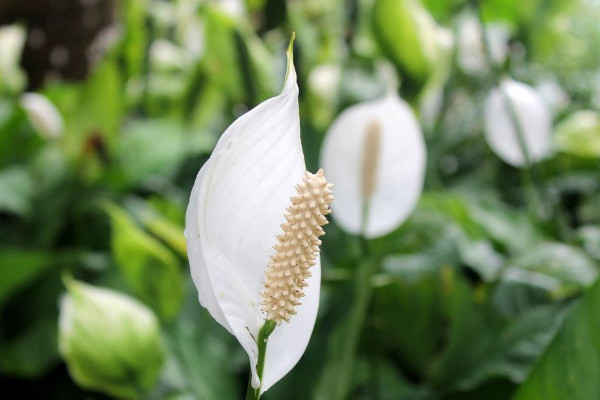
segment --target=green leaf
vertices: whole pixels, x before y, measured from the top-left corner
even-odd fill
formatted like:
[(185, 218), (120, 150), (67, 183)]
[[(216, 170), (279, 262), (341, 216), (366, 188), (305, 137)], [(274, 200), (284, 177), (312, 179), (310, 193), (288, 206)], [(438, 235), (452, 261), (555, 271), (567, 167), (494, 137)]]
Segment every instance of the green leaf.
[(171, 178), (185, 157), (190, 154), (210, 151), (214, 143), (214, 138), (205, 132), (191, 131), (186, 131), (181, 123), (165, 119), (155, 120), (136, 120), (129, 123), (125, 127), (116, 145), (116, 168), (113, 172), (115, 179), (123, 180), (124, 185), (137, 185), (161, 178)]
[(15, 250), (8, 249), (0, 251), (0, 307), (5, 300), (20, 289), (38, 277), (52, 265), (52, 255), (44, 252), (37, 251)]
[(24, 217), (30, 213), (32, 204), (31, 202), (34, 192), (34, 183), (32, 178), (26, 168), (16, 166), (0, 171), (0, 211), (12, 213)]
[(514, 282), (520, 282), (539, 287), (547, 291), (557, 298), (566, 297), (592, 284), (598, 275), (598, 266), (583, 250), (561, 243), (543, 242), (529, 249), (509, 262), (503, 272), (503, 279)]
[(600, 281), (597, 281), (573, 308), (565, 321), (563, 326), (544, 355), (539, 361), (528, 378), (518, 391), (515, 400), (560, 400), (564, 399), (575, 400), (595, 400), (600, 398), (600, 345), (600, 314), (597, 309), (600, 302)]
[(111, 217), (113, 230), (111, 242), (113, 257), (123, 273), (128, 284), (136, 295), (153, 309), (164, 320), (171, 320), (179, 311), (182, 303), (184, 292), (184, 281), (179, 261), (173, 253), (161, 243), (140, 229), (121, 208), (109, 203), (105, 208)]
[(439, 281), (434, 274), (424, 277), (415, 283), (396, 280), (375, 289), (369, 319), (372, 323), (373, 329), (367, 339), (372, 342), (369, 347), (382, 347), (386, 354), (392, 354), (398, 356), (403, 362), (404, 367), (409, 369), (420, 376), (424, 376), (431, 358), (438, 350), (438, 346), (441, 338), (443, 323)]
[(429, 377), (435, 386), (443, 391), (454, 390), (469, 391), (491, 378), (502, 377), (517, 383), (522, 381), (537, 358), (544, 351), (562, 322), (567, 310), (565, 304), (560, 303), (541, 305), (532, 304), (517, 314), (505, 317), (498, 313), (483, 297), (479, 291), (471, 291), (463, 280), (459, 279), (450, 269), (445, 269), (442, 275), (443, 289), (442, 301), (446, 308), (446, 314), (450, 324), (448, 328), (448, 342), (444, 351), (434, 364)]
[(57, 322), (54, 315), (39, 316), (28, 329), (9, 341), (0, 339), (0, 370), (9, 375), (22, 376), (31, 378), (38, 377), (57, 361), (59, 355), (57, 345)]
[(418, 0), (377, 0), (374, 5), (373, 13), (374, 29), (375, 34), (382, 49), (390, 59), (402, 72), (404, 77), (414, 81), (420, 86), (428, 80), (435, 68), (439, 51), (438, 44), (438, 28), (432, 17)]
[(324, 368), (314, 394), (314, 398), (320, 400), (340, 400), (347, 399), (355, 383), (352, 379), (358, 345), (372, 295), (371, 278), (378, 265), (378, 260), (366, 260), (358, 265), (355, 274), (352, 301), (347, 310), (335, 326), (329, 338), (328, 347)]
[(600, 114), (594, 111), (588, 110), (578, 111), (570, 115), (556, 126), (553, 139), (557, 148), (562, 151), (576, 156), (597, 158), (600, 157)]

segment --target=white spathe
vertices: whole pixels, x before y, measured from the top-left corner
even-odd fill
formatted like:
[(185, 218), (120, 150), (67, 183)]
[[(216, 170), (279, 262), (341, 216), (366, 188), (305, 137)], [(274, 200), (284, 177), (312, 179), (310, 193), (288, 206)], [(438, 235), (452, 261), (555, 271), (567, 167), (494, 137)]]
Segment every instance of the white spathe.
[(320, 289), (320, 262), (318, 256), (301, 303), (296, 309), (297, 313), (289, 322), (278, 325), (269, 338), (261, 385), (256, 372), (258, 331), (266, 320), (260, 305), (266, 269), (280, 230), (280, 224), (285, 222), (284, 214), (292, 196), (296, 194), (295, 185), (301, 182), (305, 171), (304, 157), (300, 139), (298, 92), (295, 69), (288, 53), (288, 68), (283, 90), (279, 96), (267, 100), (235, 121), (220, 138), (211, 156), (198, 173), (191, 195), (186, 217), (185, 233), (192, 276), (198, 292), (200, 302), (220, 324), (236, 337), (248, 354), (253, 375), (252, 384), (256, 389), (260, 384), (262, 393), (284, 376), (297, 362), (307, 346), (316, 319)]
[(40, 94), (31, 92), (32, 93), (24, 93), (21, 97), (21, 105), (26, 112), (26, 114), (31, 124), (38, 133), (47, 138), (57, 138), (61, 136), (64, 129), (64, 122), (60, 113), (54, 104), (46, 97)]
[(485, 29), (485, 33), (487, 37), (490, 55), (493, 62), (497, 65), (501, 65), (507, 58), (509, 51), (509, 47), (508, 42), (510, 38), (510, 33), (507, 27), (499, 23), (490, 23), (483, 27), (476, 16), (470, 13), (466, 13), (458, 18), (457, 38), (458, 42), (457, 64), (466, 73), (470, 75), (480, 75), (489, 71), (491, 67), (486, 59), (484, 38), (482, 34), (482, 29)]
[[(332, 214), (337, 223), (348, 232), (355, 234), (363, 234), (368, 238), (378, 237), (388, 233), (400, 226), (412, 212), (422, 192), (426, 165), (426, 149), (421, 129), (409, 105), (398, 97), (397, 93), (391, 93), (380, 99), (359, 104), (348, 108), (336, 119), (326, 134), (321, 153), (321, 163), (330, 181), (334, 184), (333, 195), (336, 200), (332, 206)], [(363, 190), (363, 162), (365, 158), (365, 141), (371, 124), (376, 124), (380, 135), (377, 153), (376, 167), (373, 173), (374, 182), (372, 194), (366, 199)], [(362, 227), (363, 209), (367, 200), (369, 205), (364, 233)]]
[[(490, 92), (485, 102), (484, 129), (484, 136), (489, 146), (502, 160), (516, 167), (528, 166), (528, 162), (535, 163), (551, 153), (551, 114), (547, 105), (538, 93), (532, 88), (526, 84), (509, 79), (505, 79), (501, 84)], [(524, 154), (517, 130), (511, 116), (511, 111), (518, 121), (522, 131), (524, 145), (527, 151), (527, 158)]]

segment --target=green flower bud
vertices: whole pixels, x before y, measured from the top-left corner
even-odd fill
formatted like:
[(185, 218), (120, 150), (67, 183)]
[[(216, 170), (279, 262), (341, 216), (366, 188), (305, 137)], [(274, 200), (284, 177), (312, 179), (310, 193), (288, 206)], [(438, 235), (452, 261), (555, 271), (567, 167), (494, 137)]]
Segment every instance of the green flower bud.
[(420, 86), (428, 80), (434, 71), (438, 60), (439, 46), (439, 28), (433, 18), (418, 0), (377, 0), (374, 6), (373, 15), (374, 31), (381, 48), (385, 54), (400, 70), (404, 76)]
[(556, 148), (566, 153), (582, 157), (600, 157), (600, 114), (594, 111), (588, 110), (582, 110), (573, 113), (555, 127), (554, 140)]
[(62, 300), (60, 307), (59, 334), (59, 349), (75, 382), (84, 388), (96, 390), (124, 399), (138, 399), (155, 384), (162, 366), (164, 357), (164, 347), (161, 339), (158, 320), (153, 312), (135, 299), (112, 290), (97, 288), (66, 277), (65, 282), (68, 292)]

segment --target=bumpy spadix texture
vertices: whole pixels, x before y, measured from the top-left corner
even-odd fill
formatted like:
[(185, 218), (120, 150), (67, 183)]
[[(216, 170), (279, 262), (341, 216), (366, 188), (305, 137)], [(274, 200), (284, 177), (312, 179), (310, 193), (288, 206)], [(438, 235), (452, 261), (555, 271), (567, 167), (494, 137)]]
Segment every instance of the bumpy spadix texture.
[(291, 197), (291, 205), (286, 208), (285, 223), (281, 225), (283, 233), (277, 236), (277, 243), (274, 247), (275, 253), (271, 256), (266, 274), (265, 289), (261, 294), (264, 299), (261, 303), (263, 310), (267, 314), (267, 318), (280, 324), (282, 320), (289, 322), (291, 316), (296, 314), (295, 307), (301, 304), (300, 298), (304, 297), (303, 289), (308, 285), (306, 281), (311, 275), (310, 269), (315, 263), (321, 242), (318, 237), (324, 234), (322, 226), (328, 223), (325, 215), (330, 214), (329, 205), (333, 200), (331, 193), (332, 185), (326, 181), (322, 168), (315, 174), (306, 172), (302, 183), (296, 186), (297, 195)]

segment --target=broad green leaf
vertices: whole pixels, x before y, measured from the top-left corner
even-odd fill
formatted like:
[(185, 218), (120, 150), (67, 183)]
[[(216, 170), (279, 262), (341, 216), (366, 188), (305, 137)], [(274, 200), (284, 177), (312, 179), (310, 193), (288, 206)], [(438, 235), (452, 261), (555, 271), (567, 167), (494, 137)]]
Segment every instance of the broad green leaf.
[[(102, 145), (105, 150), (111, 149), (113, 141), (117, 133), (124, 110), (124, 82), (115, 62), (109, 59), (99, 65), (83, 83), (71, 88), (71, 94), (64, 99), (67, 107), (61, 109), (65, 120), (65, 127), (64, 144), (66, 152), (72, 157), (79, 157), (92, 154), (98, 148), (93, 148), (95, 143), (102, 140)], [(59, 109), (62, 103), (58, 102)]]
[(578, 111), (570, 115), (556, 126), (554, 134), (554, 142), (556, 147), (561, 151), (578, 156), (595, 158), (600, 157), (600, 114), (594, 111), (588, 110)]
[(57, 325), (56, 316), (52, 315), (40, 315), (26, 331), (22, 332), (17, 336), (11, 340), (4, 340), (0, 337), (0, 370), (9, 375), (33, 378), (38, 377), (56, 362), (59, 356), (57, 345)]
[(23, 250), (15, 250), (5, 249), (0, 252), (0, 307), (6, 299), (23, 287), (38, 277), (52, 265), (52, 256), (48, 253), (41, 252), (36, 250), (31, 251)]
[(516, 315), (505, 317), (499, 315), (477, 291), (473, 291), (448, 268), (442, 273), (443, 289), (442, 300), (449, 320), (448, 335), (448, 343), (441, 356), (432, 366), (430, 378), (434, 385), (442, 391), (455, 390), (469, 391), (491, 378), (502, 377), (516, 383), (522, 381), (537, 358), (544, 351), (562, 322), (567, 308), (560, 303), (536, 306), (532, 305)]
[(437, 351), (441, 338), (443, 323), (439, 279), (433, 274), (414, 282), (407, 282), (395, 279), (375, 289), (369, 315), (369, 320), (373, 321), (373, 329), (368, 331), (368, 348), (380, 347), (389, 355), (394, 355), (403, 361), (403, 366), (419, 376), (424, 376), (431, 358)]
[(34, 192), (34, 183), (32, 178), (27, 169), (23, 167), (16, 166), (0, 171), (0, 211), (12, 213), (23, 217), (29, 214), (32, 206), (31, 202)]
[(135, 120), (127, 124), (116, 144), (116, 164), (117, 168), (113, 171), (115, 179), (122, 180), (125, 185), (137, 185), (163, 179), (170, 179), (180, 166), (182, 161), (187, 155), (209, 151), (214, 143), (214, 138), (205, 132), (191, 131), (185, 130), (182, 124), (171, 120), (162, 119), (158, 120)]
[(111, 239), (113, 257), (120, 268), (128, 284), (136, 295), (153, 309), (164, 320), (170, 320), (179, 312), (184, 294), (184, 282), (180, 262), (173, 253), (161, 243), (139, 228), (122, 209), (112, 204), (107, 204), (106, 209), (111, 218), (113, 230)]
[(340, 400), (347, 399), (355, 384), (352, 379), (358, 345), (372, 295), (371, 276), (378, 266), (378, 262), (374, 260), (365, 260), (362, 264), (358, 265), (355, 274), (352, 296), (353, 300), (334, 328), (328, 340), (328, 346), (325, 363), (314, 394), (314, 398), (320, 400)]
[(504, 280), (515, 282), (521, 282), (536, 286), (547, 291), (557, 298), (568, 296), (592, 284), (598, 275), (598, 266), (583, 250), (561, 243), (543, 242), (524, 252), (507, 263), (502, 275)]
[(531, 374), (518, 391), (514, 400), (560, 400), (564, 399), (575, 400), (595, 400), (600, 398), (600, 345), (600, 314), (597, 309), (600, 302), (600, 281), (597, 281), (583, 296), (573, 308), (566, 319), (560, 331), (554, 339), (546, 352), (535, 366)]

